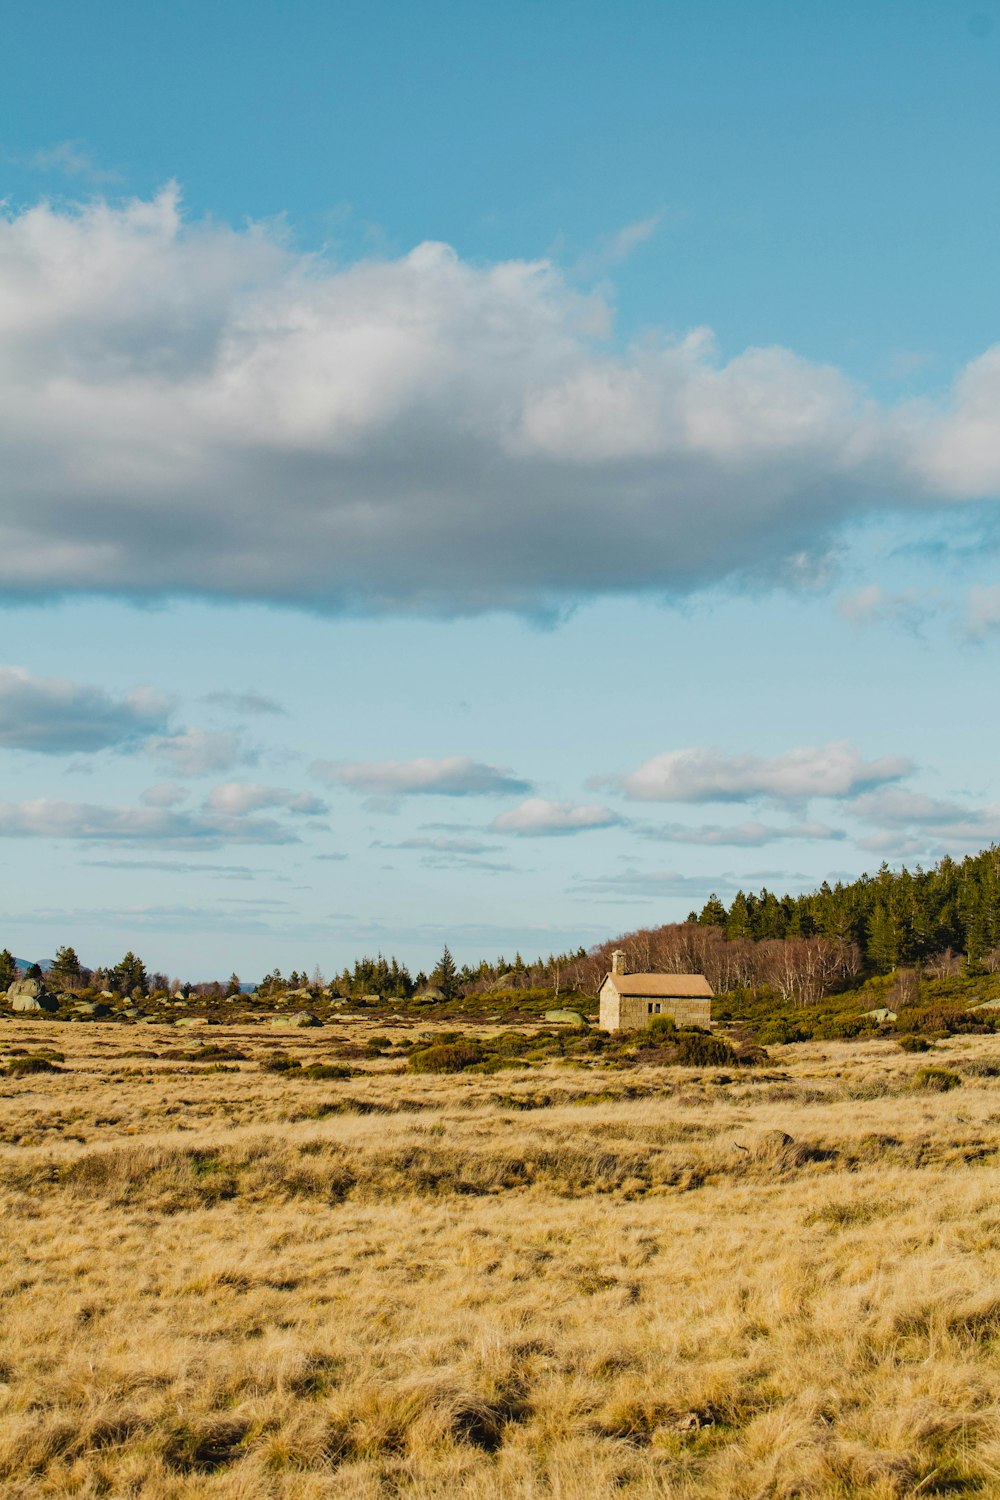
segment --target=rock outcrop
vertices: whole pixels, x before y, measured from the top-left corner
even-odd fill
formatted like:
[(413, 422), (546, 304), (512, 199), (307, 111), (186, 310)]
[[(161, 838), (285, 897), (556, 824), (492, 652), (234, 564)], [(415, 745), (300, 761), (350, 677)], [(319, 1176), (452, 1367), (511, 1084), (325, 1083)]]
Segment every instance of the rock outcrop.
[(16, 1012), (50, 1012), (58, 1010), (59, 1002), (54, 996), (45, 991), (43, 983), (36, 979), (20, 979), (13, 982), (8, 988), (7, 997), (10, 1008)]

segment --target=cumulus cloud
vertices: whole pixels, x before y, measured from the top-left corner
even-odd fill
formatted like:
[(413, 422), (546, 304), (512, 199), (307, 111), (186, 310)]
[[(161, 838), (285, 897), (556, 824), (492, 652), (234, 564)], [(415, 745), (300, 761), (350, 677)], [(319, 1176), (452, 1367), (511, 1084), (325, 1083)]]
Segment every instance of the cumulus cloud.
[(204, 806), (207, 813), (239, 817), (265, 809), (280, 808), (293, 813), (312, 816), (327, 813), (328, 807), (322, 800), (308, 793), (298, 793), (285, 789), (247, 782), (228, 782), (214, 788), (206, 798)]
[(475, 761), (467, 757), (447, 757), (438, 759), (424, 758), (406, 761), (348, 762), (316, 761), (311, 768), (312, 773), (330, 785), (340, 785), (367, 795), (376, 806), (391, 805), (401, 797), (416, 795), (436, 795), (453, 797), (518, 794), (530, 790), (530, 783), (515, 776), (510, 770)]
[(153, 759), (165, 765), (176, 775), (192, 777), (229, 770), (238, 764), (254, 760), (254, 754), (247, 750), (238, 733), (209, 731), (198, 728), (191, 728), (172, 733), (151, 737), (143, 746)]
[(180, 848), (216, 847), (229, 843), (262, 844), (283, 844), (299, 842), (295, 833), (275, 820), (208, 812), (192, 813), (161, 807), (119, 807), (42, 798), (15, 803), (0, 801), (0, 837), (62, 839), (123, 844), (152, 842)]
[(606, 807), (598, 805), (575, 805), (570, 802), (557, 802), (539, 798), (529, 798), (516, 807), (499, 814), (491, 825), (495, 831), (526, 837), (565, 835), (620, 825), (623, 820), (619, 815)]
[(819, 822), (809, 821), (783, 826), (773, 826), (754, 821), (749, 821), (736, 825), (708, 825), (692, 826), (675, 823), (641, 830), (645, 837), (665, 842), (709, 846), (759, 847), (781, 840), (842, 840), (847, 837), (844, 832)]
[(65, 679), (35, 676), (19, 666), (0, 665), (0, 748), (35, 751), (52, 755), (127, 747), (165, 726), (169, 706), (164, 698), (142, 688), (118, 698), (101, 689)]
[(614, 784), (633, 800), (699, 803), (708, 802), (744, 802), (760, 796), (779, 801), (800, 801), (814, 797), (846, 798), (905, 776), (912, 770), (912, 763), (900, 755), (865, 761), (855, 747), (844, 741), (817, 747), (799, 747), (770, 758), (749, 754), (727, 754), (707, 748), (689, 748), (658, 754), (624, 777), (595, 778), (594, 784)]
[[(444, 244), (422, 244), (403, 257), (342, 266), (296, 251), (276, 233), (183, 221), (175, 188), (148, 200), (65, 208), (45, 203), (0, 218), (0, 452), (6, 493), (0, 536), (0, 587), (10, 599), (47, 591), (226, 597), (333, 609), (461, 611), (552, 609), (583, 594), (692, 589), (730, 577), (767, 580), (805, 573), (841, 524), (864, 513), (996, 496), (1000, 481), (1000, 346), (967, 367), (947, 403), (879, 408), (838, 371), (779, 348), (752, 348), (724, 360), (705, 329), (674, 338), (648, 334), (624, 351), (614, 348), (611, 310), (598, 294), (580, 294), (550, 261), (468, 264)], [(648, 220), (619, 235), (619, 253), (652, 231)]]

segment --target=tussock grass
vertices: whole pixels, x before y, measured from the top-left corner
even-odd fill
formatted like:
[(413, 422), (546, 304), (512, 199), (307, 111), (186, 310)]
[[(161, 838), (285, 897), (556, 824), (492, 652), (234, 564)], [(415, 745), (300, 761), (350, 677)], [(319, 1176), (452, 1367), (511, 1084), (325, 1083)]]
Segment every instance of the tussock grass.
[[(524, 1064), (513, 1072), (405, 1072), (406, 1053), (459, 1045), (412, 1030), (389, 1048), (355, 1024), (350, 1069), (336, 1063), (329, 1031), (217, 1029), (213, 1057), (166, 1058), (171, 1034), (150, 1026), (137, 1050), (134, 1032), (58, 1027), (63, 1070), (0, 1078), (0, 1199), (8, 1228), (0, 1244), (0, 1492), (17, 1500), (46, 1496), (318, 1500), (322, 1497), (466, 1497), (470, 1500), (585, 1500), (606, 1495), (742, 1500), (997, 1494), (1000, 1484), (1000, 1088), (995, 1038), (961, 1035), (939, 1041), (933, 1059), (962, 1085), (942, 1092), (916, 1082), (924, 1061), (890, 1040), (777, 1047), (761, 1069), (584, 1066), (530, 1060), (530, 1037), (481, 1047)], [(4, 1021), (5, 1058), (43, 1057), (54, 1023)], [(267, 1069), (275, 1051), (296, 1066)]]

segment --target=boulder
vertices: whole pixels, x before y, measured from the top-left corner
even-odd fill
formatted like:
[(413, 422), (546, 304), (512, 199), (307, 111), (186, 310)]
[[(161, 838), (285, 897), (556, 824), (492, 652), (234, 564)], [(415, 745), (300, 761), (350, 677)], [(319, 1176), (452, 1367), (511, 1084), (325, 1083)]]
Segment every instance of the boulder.
[(77, 1017), (90, 1017), (101, 1018), (109, 1016), (113, 1013), (111, 1007), (101, 1002), (95, 1002), (83, 1001), (76, 1004), (75, 1009)]
[(549, 1023), (564, 1023), (579, 1026), (584, 1025), (584, 1018), (579, 1012), (569, 1009), (554, 1009), (544, 1013), (543, 1019)]
[(36, 979), (20, 979), (13, 982), (6, 993), (11, 1010), (18, 1012), (50, 1012), (58, 1010), (59, 1003), (55, 997), (45, 991), (42, 982)]
[(323, 1024), (321, 1020), (311, 1013), (305, 1011), (301, 1011), (292, 1014), (288, 1019), (289, 1024), (298, 1027), (319, 1027)]

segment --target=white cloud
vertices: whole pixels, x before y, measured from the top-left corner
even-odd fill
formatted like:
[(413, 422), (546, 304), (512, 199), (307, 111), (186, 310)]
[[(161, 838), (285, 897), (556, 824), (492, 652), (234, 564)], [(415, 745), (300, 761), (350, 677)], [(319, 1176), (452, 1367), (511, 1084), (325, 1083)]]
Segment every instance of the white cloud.
[(124, 844), (152, 842), (179, 848), (216, 847), (229, 843), (280, 844), (299, 842), (295, 833), (272, 819), (209, 813), (194, 814), (161, 807), (119, 807), (49, 799), (35, 799), (18, 803), (0, 802), (0, 837), (63, 839)]
[(140, 800), (146, 807), (172, 807), (186, 799), (189, 794), (187, 789), (174, 782), (164, 782), (152, 786), (143, 791)]
[(169, 707), (165, 699), (143, 688), (117, 698), (102, 689), (65, 679), (37, 677), (20, 667), (5, 665), (0, 667), (0, 748), (60, 754), (95, 751), (108, 748), (123, 748), (164, 727)]
[(847, 834), (822, 823), (809, 821), (784, 826), (766, 825), (756, 821), (748, 821), (737, 825), (708, 825), (692, 826), (674, 823), (659, 827), (651, 827), (642, 830), (644, 836), (659, 841), (691, 845), (757, 847), (783, 840), (843, 840)]
[(620, 825), (623, 821), (620, 816), (606, 807), (598, 805), (574, 805), (570, 802), (557, 802), (539, 798), (529, 798), (516, 807), (502, 813), (495, 817), (491, 826), (495, 831), (531, 837), (565, 835)]
[(746, 882), (746, 877), (741, 881), (731, 874), (713, 875), (691, 875), (676, 871), (657, 871), (630, 870), (622, 872), (603, 875), (579, 881), (577, 887), (579, 891), (605, 893), (633, 898), (658, 898), (681, 897), (703, 902), (712, 892), (722, 897), (734, 895)]
[(761, 796), (780, 801), (799, 801), (813, 797), (848, 797), (887, 782), (898, 780), (913, 768), (905, 757), (893, 756), (867, 761), (848, 742), (835, 742), (824, 746), (796, 748), (770, 758), (749, 754), (728, 755), (712, 749), (692, 748), (666, 752), (650, 759), (633, 772), (618, 778), (596, 778), (595, 784), (611, 781), (633, 800), (683, 802), (742, 802)]
[(276, 700), (251, 690), (241, 692), (228, 690), (216, 690), (202, 696), (202, 702), (240, 714), (269, 715), (281, 715), (286, 712)]
[(863, 822), (874, 825), (874, 831), (858, 840), (860, 847), (888, 858), (920, 857), (934, 859), (947, 855), (961, 856), (1000, 841), (1000, 804), (973, 805), (956, 799), (939, 798), (899, 788), (889, 787), (860, 796), (851, 803), (848, 810)]
[(216, 787), (207, 796), (204, 806), (206, 813), (242, 817), (249, 813), (278, 807), (293, 813), (312, 816), (327, 813), (328, 807), (322, 800), (308, 793), (296, 793), (287, 789), (266, 786), (258, 783), (242, 782), (229, 782)]
[(488, 843), (474, 838), (415, 836), (393, 844), (379, 846), (408, 850), (418, 850), (432, 853), (471, 856), (495, 852), (500, 846), (494, 843)]
[(656, 233), (664, 217), (663, 212), (658, 212), (625, 225), (613, 234), (603, 239), (594, 250), (583, 253), (575, 261), (572, 268), (574, 275), (586, 280), (604, 275), (628, 259), (638, 247), (650, 240)]
[(82, 179), (95, 184), (110, 184), (121, 180), (121, 173), (115, 169), (109, 169), (101, 166), (83, 142), (70, 139), (36, 151), (24, 159), (26, 165), (34, 170), (47, 173), (55, 172), (68, 177)]
[(401, 797), (415, 795), (467, 796), (516, 794), (530, 790), (530, 783), (514, 776), (510, 770), (475, 761), (467, 757), (448, 757), (439, 759), (425, 758), (403, 761), (337, 763), (317, 760), (310, 769), (312, 773), (330, 785), (340, 785), (366, 794), (380, 803), (392, 802)]
[[(616, 353), (609, 307), (598, 295), (580, 295), (550, 262), (464, 263), (448, 246), (424, 243), (402, 258), (341, 266), (296, 251), (269, 230), (183, 222), (173, 188), (151, 201), (64, 209), (47, 203), (0, 218), (0, 453), (5, 489), (0, 539), (0, 586), (9, 597), (37, 598), (40, 591), (204, 595), (335, 609), (465, 611), (552, 609), (582, 594), (685, 591), (734, 576), (756, 581), (805, 575), (842, 523), (871, 512), (995, 496), (1000, 488), (1000, 346), (967, 368), (948, 402), (888, 410), (867, 399), (842, 373), (779, 348), (752, 348), (724, 361), (704, 329), (677, 339), (649, 335)], [(650, 230), (648, 221), (622, 232), (620, 251)]]
[(930, 826), (951, 824), (974, 817), (982, 816), (986, 809), (975, 810), (958, 801), (939, 798), (897, 787), (888, 787), (858, 796), (850, 805), (850, 811), (856, 816), (868, 822), (881, 824), (896, 828), (908, 825)]
[(971, 587), (967, 595), (964, 627), (966, 636), (972, 640), (982, 640), (1000, 629), (1000, 585), (986, 585), (978, 584)]
[(918, 632), (932, 617), (948, 607), (937, 594), (914, 588), (895, 592), (887, 591), (877, 584), (868, 584), (838, 599), (837, 608), (841, 616), (856, 626), (865, 627), (889, 622), (897, 624), (913, 632)]
[(235, 765), (253, 760), (255, 756), (244, 747), (238, 733), (210, 731), (198, 728), (191, 728), (170, 734), (154, 736), (147, 741), (144, 747), (151, 757), (167, 766), (176, 775), (191, 777), (230, 770)]

